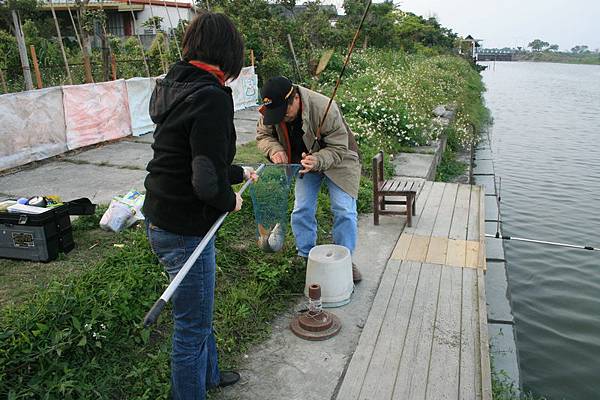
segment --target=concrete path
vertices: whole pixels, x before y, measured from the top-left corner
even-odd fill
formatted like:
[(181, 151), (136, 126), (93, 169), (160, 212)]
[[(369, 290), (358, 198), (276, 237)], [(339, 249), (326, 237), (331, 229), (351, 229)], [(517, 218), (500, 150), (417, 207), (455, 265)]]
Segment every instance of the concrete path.
[[(241, 383), (214, 394), (216, 399), (256, 399), (317, 400), (330, 399), (335, 392), (338, 382), (356, 347), (379, 286), (379, 282), (388, 259), (404, 226), (405, 217), (381, 217), (379, 226), (373, 226), (373, 215), (369, 214), (359, 217), (359, 237), (353, 260), (363, 273), (363, 281), (356, 285), (350, 303), (340, 308), (326, 309), (339, 317), (342, 323), (342, 328), (339, 334), (331, 339), (319, 342), (306, 341), (297, 337), (289, 330), (288, 325), (295, 314), (293, 308), (273, 321), (273, 332), (269, 340), (253, 349), (240, 370), (242, 377)], [(298, 288), (299, 293), (304, 288)]]
[[(146, 174), (145, 167), (154, 155), (151, 146), (153, 140), (152, 133), (137, 137), (130, 137), (107, 144), (100, 144), (83, 150), (73, 151), (49, 160), (25, 166), (19, 171), (8, 174), (0, 175), (0, 198), (30, 197), (37, 195), (59, 195), (64, 201), (87, 196), (93, 203), (106, 204), (116, 195), (122, 195), (132, 189), (144, 190), (143, 184)], [(254, 140), (256, 123), (258, 116), (257, 107), (236, 112), (234, 120), (238, 138), (238, 145)]]

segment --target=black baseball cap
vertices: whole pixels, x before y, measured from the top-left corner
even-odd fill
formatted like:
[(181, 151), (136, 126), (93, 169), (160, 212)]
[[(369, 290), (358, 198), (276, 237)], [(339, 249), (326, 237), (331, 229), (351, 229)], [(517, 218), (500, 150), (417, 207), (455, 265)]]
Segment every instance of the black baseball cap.
[(287, 78), (282, 76), (278, 76), (267, 81), (262, 90), (263, 104), (265, 106), (264, 119), (263, 121), (265, 125), (274, 125), (280, 123), (283, 119), (286, 113), (288, 104), (287, 101), (293, 90), (293, 83)]

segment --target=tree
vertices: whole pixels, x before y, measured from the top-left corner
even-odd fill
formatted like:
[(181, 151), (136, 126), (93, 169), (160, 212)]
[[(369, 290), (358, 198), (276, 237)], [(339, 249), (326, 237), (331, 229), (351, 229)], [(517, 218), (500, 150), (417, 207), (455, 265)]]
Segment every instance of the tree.
[(559, 45), (555, 44), (551, 45), (545, 50), (552, 51), (558, 51), (559, 49)]
[(149, 18), (146, 21), (141, 24), (143, 27), (152, 29), (156, 30), (156, 33), (162, 31), (162, 24), (164, 19), (158, 16), (154, 16)]
[(589, 47), (586, 45), (577, 45), (571, 49), (571, 52), (578, 54), (581, 54), (589, 52)]
[(529, 43), (527, 47), (529, 47), (534, 51), (540, 51), (544, 48), (549, 46), (550, 44), (547, 42), (543, 41), (539, 39), (536, 39)]

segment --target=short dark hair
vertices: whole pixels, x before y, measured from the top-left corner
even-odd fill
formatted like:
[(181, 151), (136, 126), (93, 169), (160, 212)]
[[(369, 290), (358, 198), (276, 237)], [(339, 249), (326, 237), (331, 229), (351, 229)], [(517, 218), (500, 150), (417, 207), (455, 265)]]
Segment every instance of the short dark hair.
[(230, 18), (223, 14), (219, 13), (204, 12), (196, 16), (188, 26), (185, 32), (182, 43), (183, 51), (183, 57), (185, 61), (198, 60), (209, 64), (216, 65), (223, 71), (226, 77), (235, 79), (239, 76), (244, 62), (244, 45), (242, 37)]

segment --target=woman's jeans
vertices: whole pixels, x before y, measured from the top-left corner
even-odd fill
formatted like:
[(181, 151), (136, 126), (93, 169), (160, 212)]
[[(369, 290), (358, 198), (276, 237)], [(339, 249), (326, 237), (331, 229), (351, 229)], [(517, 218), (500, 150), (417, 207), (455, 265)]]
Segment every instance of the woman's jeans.
[(332, 213), (334, 218), (333, 229), (333, 237), (334, 243), (348, 248), (352, 254), (356, 246), (357, 234), (357, 217), (356, 200), (340, 188), (322, 173), (306, 173), (302, 179), (297, 179), (295, 187), (295, 203), (291, 218), (292, 230), (294, 234), (299, 255), (306, 258), (310, 250), (316, 245), (317, 237), (317, 226), (316, 213), (318, 196), (322, 182), (326, 182), (329, 192)]
[[(216, 265), (214, 236), (192, 267), (172, 297), (174, 325), (173, 341), (171, 361), (172, 395), (175, 400), (191, 400), (206, 399), (206, 389), (218, 385), (220, 380), (217, 358), (216, 344), (212, 326)], [(147, 234), (152, 250), (165, 268), (172, 280), (201, 241), (203, 237), (178, 235), (164, 230), (146, 221)]]

